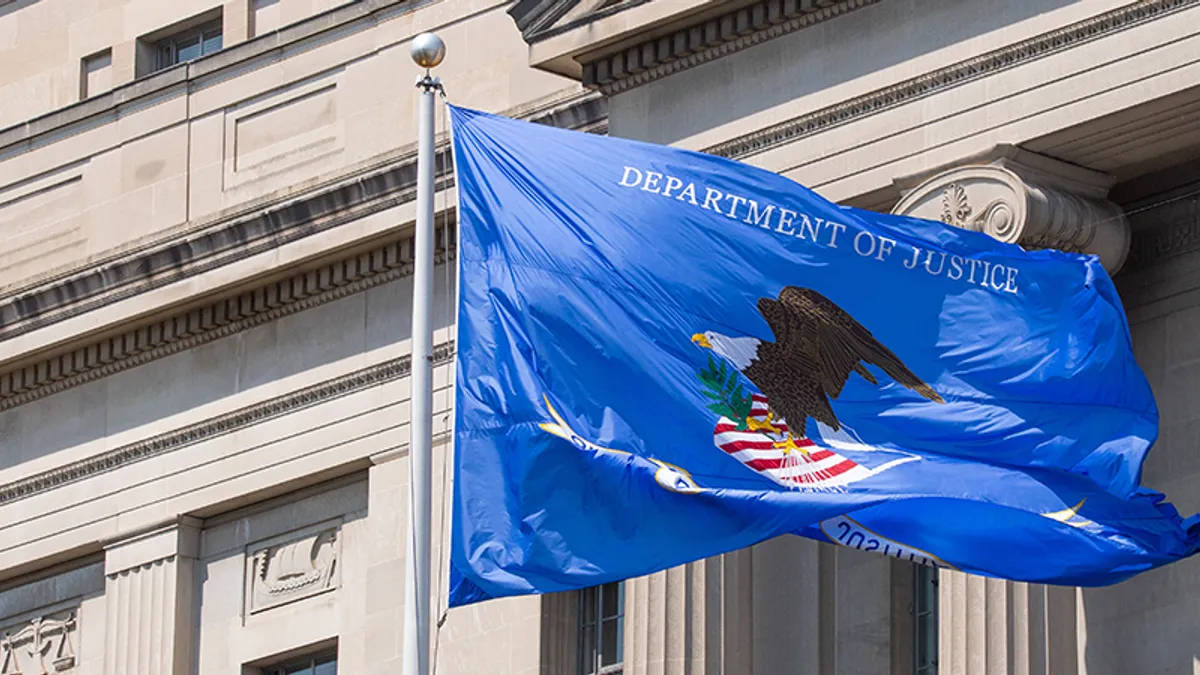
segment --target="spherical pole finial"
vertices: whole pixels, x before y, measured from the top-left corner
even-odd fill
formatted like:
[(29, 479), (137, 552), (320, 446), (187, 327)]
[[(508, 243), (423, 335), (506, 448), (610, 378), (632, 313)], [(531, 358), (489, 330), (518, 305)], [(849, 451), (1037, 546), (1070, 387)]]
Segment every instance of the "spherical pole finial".
[(443, 61), (446, 51), (444, 42), (436, 34), (427, 32), (417, 36), (412, 40), (410, 51), (413, 61), (418, 65), (427, 69), (436, 67)]

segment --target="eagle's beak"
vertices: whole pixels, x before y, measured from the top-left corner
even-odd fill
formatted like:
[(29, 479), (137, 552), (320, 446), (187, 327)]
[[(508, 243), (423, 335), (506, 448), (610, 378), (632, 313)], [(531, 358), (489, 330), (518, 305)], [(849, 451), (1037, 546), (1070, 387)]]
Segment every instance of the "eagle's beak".
[(711, 343), (703, 333), (695, 333), (691, 338), (692, 342), (700, 347), (708, 349), (712, 349)]

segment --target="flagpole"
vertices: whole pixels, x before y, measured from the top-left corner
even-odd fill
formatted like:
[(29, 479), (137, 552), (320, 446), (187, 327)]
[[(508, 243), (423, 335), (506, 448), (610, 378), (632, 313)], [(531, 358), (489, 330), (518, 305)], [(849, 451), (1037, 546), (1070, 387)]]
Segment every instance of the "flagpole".
[(440, 64), (445, 54), (444, 42), (433, 33), (424, 33), (414, 38), (410, 50), (414, 62), (425, 69), (425, 75), (418, 80), (419, 102), (416, 224), (414, 247), (414, 288), (413, 292), (409, 466), (410, 470), (409, 528), (406, 574), (403, 657), (403, 675), (429, 675), (430, 619), (432, 412), (432, 310), (434, 251), (434, 157), (435, 151), (434, 118), (435, 93), (441, 89), (440, 81), (430, 75), (428, 70)]

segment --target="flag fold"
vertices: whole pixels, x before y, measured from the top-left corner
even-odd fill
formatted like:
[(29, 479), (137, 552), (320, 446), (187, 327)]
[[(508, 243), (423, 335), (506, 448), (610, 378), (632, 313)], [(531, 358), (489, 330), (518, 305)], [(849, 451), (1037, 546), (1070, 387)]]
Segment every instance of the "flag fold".
[(451, 107), (460, 235), (453, 520), (450, 540), (452, 605), (494, 597), (580, 588), (645, 574), (789, 533), (947, 569), (1033, 582), (1101, 586), (1193, 554), (1200, 548), (1200, 522), (1182, 518), (1158, 493), (1140, 486), (1141, 465), (1157, 433), (1157, 411), (1148, 383), (1133, 358), (1128, 324), (1114, 286), (1095, 257), (1046, 250), (1030, 251), (945, 224), (837, 206), (782, 176), (728, 160), (683, 150), (556, 129)]

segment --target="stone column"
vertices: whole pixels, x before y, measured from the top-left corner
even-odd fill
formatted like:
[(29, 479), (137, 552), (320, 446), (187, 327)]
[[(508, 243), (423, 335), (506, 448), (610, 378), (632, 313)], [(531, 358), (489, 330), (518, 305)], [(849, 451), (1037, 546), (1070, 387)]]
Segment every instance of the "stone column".
[(942, 670), (965, 675), (1083, 675), (1086, 671), (1082, 658), (1084, 635), (1078, 589), (1012, 582), (975, 576), (943, 569), (940, 574), (940, 662)]
[(856, 599), (855, 592), (838, 588), (837, 570), (839, 563), (835, 548), (798, 537), (785, 536), (748, 548), (626, 582), (625, 674), (630, 675), (746, 675), (777, 673), (816, 675), (837, 672), (838, 595)]
[(625, 674), (630, 675), (718, 675), (722, 673), (720, 660), (727, 643), (742, 640), (742, 631), (731, 628), (730, 633), (722, 635), (722, 589), (727, 571), (732, 572), (734, 584), (739, 575), (735, 565), (728, 568), (723, 562), (726, 557), (738, 558), (749, 552), (738, 553), (708, 559), (627, 581), (626, 588)]
[(894, 182), (905, 196), (894, 209), (894, 213), (941, 221), (954, 226), (986, 233), (1004, 242), (1019, 244), (1027, 248), (1049, 248), (1096, 254), (1111, 276), (1124, 264), (1130, 245), (1130, 227), (1120, 208), (1106, 199), (1114, 178), (1105, 174), (1040, 155), (1009, 145), (1001, 145), (988, 152), (931, 176), (924, 174), (898, 179)]
[(195, 574), (199, 547), (200, 521), (184, 516), (177, 522), (108, 544), (105, 555), (105, 604), (106, 608), (105, 675), (185, 675), (193, 671)]
[[(984, 232), (999, 240), (1029, 248), (1048, 248), (1096, 254), (1111, 275), (1123, 266), (1129, 250), (1130, 227), (1121, 209), (1106, 198), (1113, 181), (1111, 176), (1003, 144), (982, 155), (936, 172), (896, 180), (904, 196), (892, 212), (940, 221), (961, 228)], [(1042, 675), (1082, 672), (1078, 589), (1005, 582), (944, 570), (940, 574), (940, 662), (942, 671), (967, 675)]]

